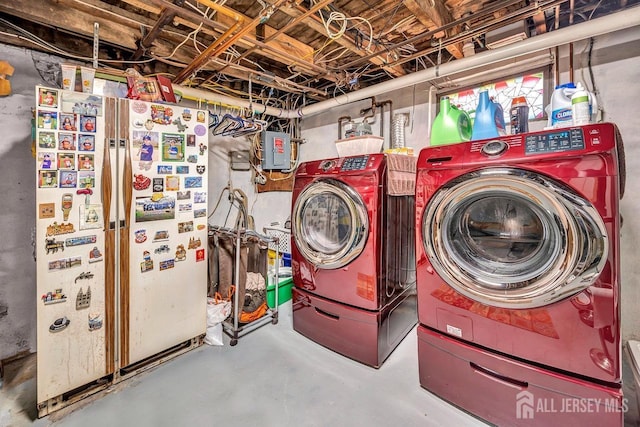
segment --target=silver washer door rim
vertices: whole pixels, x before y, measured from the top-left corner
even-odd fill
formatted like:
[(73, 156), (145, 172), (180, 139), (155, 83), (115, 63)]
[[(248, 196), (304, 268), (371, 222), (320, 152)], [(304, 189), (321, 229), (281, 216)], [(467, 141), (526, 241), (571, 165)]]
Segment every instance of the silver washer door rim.
[[(597, 279), (606, 261), (609, 245), (605, 225), (597, 211), (590, 203), (571, 191), (564, 185), (536, 173), (514, 168), (489, 168), (463, 175), (439, 189), (429, 202), (422, 219), (423, 245), (433, 268), (447, 284), (463, 295), (486, 305), (504, 308), (524, 309), (545, 306), (568, 297), (588, 287)], [(458, 238), (463, 227), (460, 212), (488, 198), (504, 199), (519, 204), (539, 223), (539, 245), (529, 252), (522, 263), (486, 258), (470, 245)]]
[[(294, 240), (299, 251), (304, 258), (319, 269), (334, 269), (344, 267), (356, 258), (362, 251), (366, 243), (369, 228), (368, 211), (360, 195), (349, 186), (340, 181), (331, 179), (317, 180), (305, 188), (300, 194), (294, 206), (292, 216), (292, 227)], [(345, 205), (351, 219), (350, 230), (344, 245), (338, 250), (327, 253), (312, 247), (309, 240), (304, 238), (307, 231), (303, 230), (302, 217), (307, 204), (312, 198), (322, 194), (326, 194), (338, 197)]]

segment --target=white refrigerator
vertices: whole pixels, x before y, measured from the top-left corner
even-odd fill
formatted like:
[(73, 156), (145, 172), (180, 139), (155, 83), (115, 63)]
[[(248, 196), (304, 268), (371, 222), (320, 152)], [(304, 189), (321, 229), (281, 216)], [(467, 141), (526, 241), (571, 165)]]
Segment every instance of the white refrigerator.
[(206, 329), (207, 259), (207, 203), (208, 111), (165, 104), (113, 98), (36, 86), (36, 106), (34, 118), (37, 179), (36, 199), (37, 315), (37, 396), (39, 415), (45, 415), (115, 382), (148, 364), (198, 344)]

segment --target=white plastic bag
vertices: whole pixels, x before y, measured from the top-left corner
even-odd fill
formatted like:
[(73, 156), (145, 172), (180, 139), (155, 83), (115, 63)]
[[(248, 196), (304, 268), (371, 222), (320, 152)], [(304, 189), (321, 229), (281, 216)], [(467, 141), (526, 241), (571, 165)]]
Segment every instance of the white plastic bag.
[(209, 345), (222, 346), (223, 344), (223, 335), (222, 337), (223, 331), (222, 325), (223, 324), (219, 323), (211, 327), (207, 327), (206, 334), (203, 342)]
[(222, 334), (222, 322), (231, 314), (231, 302), (213, 298), (207, 298), (207, 328), (204, 343), (211, 345), (223, 345)]

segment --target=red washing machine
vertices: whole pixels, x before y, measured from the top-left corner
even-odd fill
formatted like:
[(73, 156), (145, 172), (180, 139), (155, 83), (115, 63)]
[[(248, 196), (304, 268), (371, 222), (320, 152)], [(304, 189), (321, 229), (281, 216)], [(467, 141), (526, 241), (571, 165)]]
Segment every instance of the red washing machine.
[(620, 215), (618, 208), (624, 181), (624, 156), (614, 124), (597, 124), (424, 149), (419, 155), (416, 188), (416, 239), (418, 310), (418, 346), (420, 383), (427, 390), (493, 424), (514, 426), (583, 425), (613, 426), (622, 425), (625, 406), (621, 385), (621, 362), (619, 262)]
[(382, 153), (301, 163), (297, 170), (293, 193), (292, 221), (293, 329), (314, 341), (359, 362), (378, 368), (417, 322), (415, 283), (415, 196), (391, 196), (387, 194), (387, 159)]

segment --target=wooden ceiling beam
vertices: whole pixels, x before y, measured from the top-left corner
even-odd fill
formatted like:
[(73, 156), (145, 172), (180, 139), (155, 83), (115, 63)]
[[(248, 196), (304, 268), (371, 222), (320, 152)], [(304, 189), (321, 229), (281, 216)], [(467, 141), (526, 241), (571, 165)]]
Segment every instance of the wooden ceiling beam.
[[(373, 54), (378, 53), (378, 55), (372, 56), (369, 60), (372, 64), (380, 65), (393, 76), (397, 77), (406, 74), (402, 67), (384, 66), (389, 62), (382, 54), (386, 56), (388, 52), (384, 51), (378, 47), (372, 46)], [(347, 49), (358, 56), (362, 57), (369, 54), (363, 49), (359, 48), (351, 38), (345, 34), (341, 37), (334, 40), (334, 42)], [(302, 23), (311, 29), (326, 37), (326, 31), (320, 19), (315, 14), (302, 19)], [(302, 7), (285, 7), (279, 9), (294, 19), (302, 16), (307, 11)]]
[[(171, 23), (176, 15), (175, 13), (163, 8), (158, 19), (150, 31), (145, 34), (143, 38), (139, 42), (138, 48), (131, 58), (131, 60), (137, 60), (142, 57), (147, 49), (151, 47), (153, 43), (160, 34), (163, 27), (168, 24)], [(185, 0), (174, 0), (175, 4), (181, 6)]]
[[(322, 74), (326, 72), (323, 68), (314, 66), (312, 61), (304, 58), (312, 57), (313, 48), (303, 44), (292, 38), (283, 34), (268, 44), (261, 43), (255, 34), (244, 34), (235, 42), (244, 49), (249, 49), (256, 46), (260, 47), (256, 54), (276, 60), (284, 65), (296, 64), (306, 70), (311, 71), (311, 75)], [(127, 3), (151, 12), (159, 13), (159, 8), (164, 7), (175, 11), (177, 15), (174, 21), (178, 23), (194, 29), (198, 27), (201, 21), (203, 25), (203, 31), (205, 26), (223, 34), (234, 23), (234, 19), (223, 14), (217, 14), (214, 21), (184, 8), (180, 8), (165, 0), (148, 0), (144, 2), (137, 0), (122, 0)], [(268, 34), (278, 31), (272, 28), (267, 28)], [(251, 21), (251, 18), (238, 14), (247, 21)], [(215, 33), (214, 38), (219, 37), (219, 33)]]
[[(443, 27), (448, 24), (454, 21), (453, 17), (442, 0), (404, 0), (405, 5), (427, 29), (431, 30)], [(446, 48), (454, 57), (458, 59), (463, 57), (462, 48), (462, 42), (447, 45)], [(449, 31), (449, 35), (444, 32), (435, 33), (433, 37), (443, 39), (458, 34), (461, 29), (453, 27)]]

